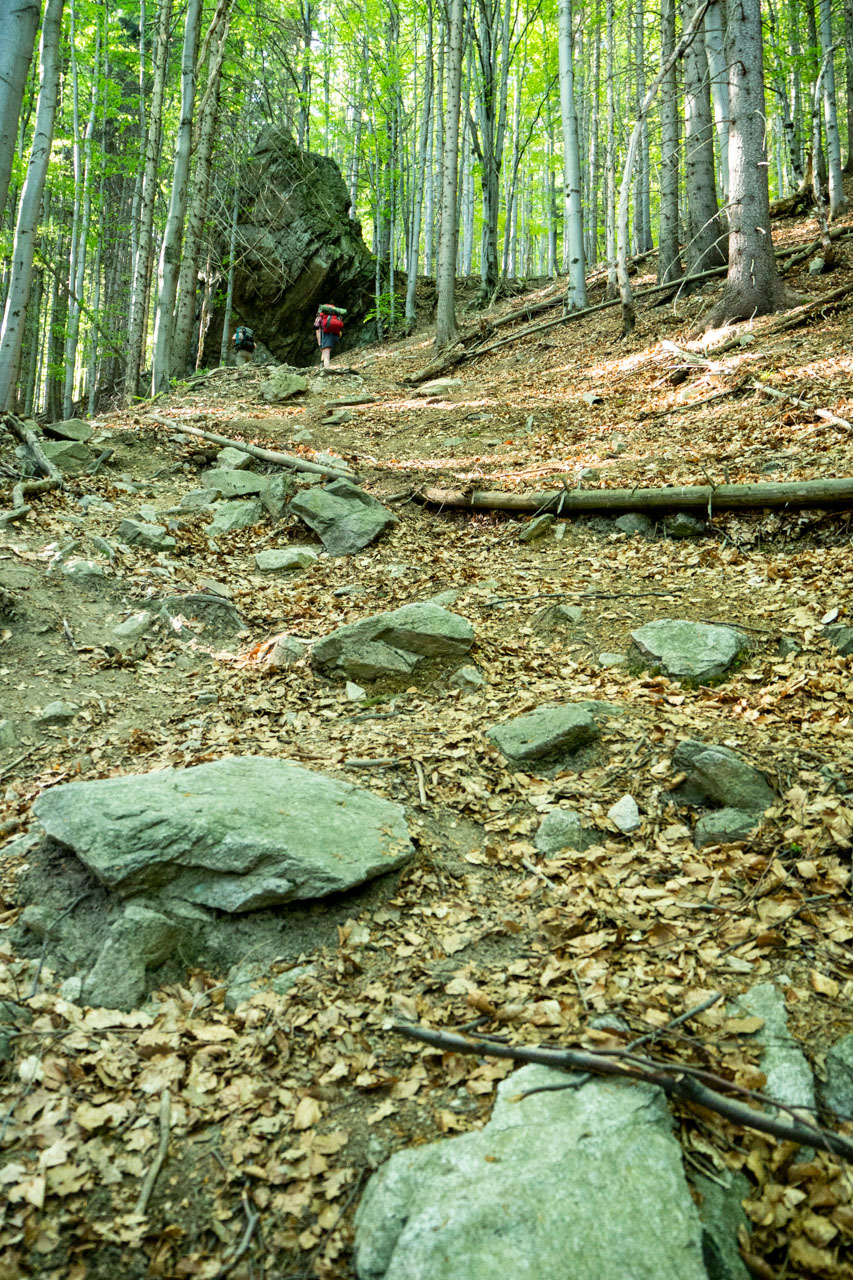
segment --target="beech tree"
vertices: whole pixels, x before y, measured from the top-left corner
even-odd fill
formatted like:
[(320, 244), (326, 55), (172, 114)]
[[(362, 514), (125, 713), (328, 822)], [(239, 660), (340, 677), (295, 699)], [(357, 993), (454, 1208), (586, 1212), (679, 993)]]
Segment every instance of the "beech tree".
[(18, 120), (33, 54), (40, 15), (40, 3), (36, 0), (0, 0), (0, 214), (5, 206), (17, 139)]

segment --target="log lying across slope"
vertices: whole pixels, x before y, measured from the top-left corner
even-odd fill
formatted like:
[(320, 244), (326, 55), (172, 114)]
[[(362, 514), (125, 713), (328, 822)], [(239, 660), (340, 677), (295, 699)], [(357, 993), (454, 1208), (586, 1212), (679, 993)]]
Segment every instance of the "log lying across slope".
[(735, 484), (619, 489), (562, 489), (547, 491), (510, 492), (451, 489), (428, 487), (414, 494), (415, 499), (429, 505), (476, 510), (494, 510), (518, 513), (550, 513), (564, 515), (588, 513), (611, 514), (632, 511), (677, 511), (697, 509), (708, 511), (795, 508), (812, 508), (853, 509), (853, 477), (775, 483)]

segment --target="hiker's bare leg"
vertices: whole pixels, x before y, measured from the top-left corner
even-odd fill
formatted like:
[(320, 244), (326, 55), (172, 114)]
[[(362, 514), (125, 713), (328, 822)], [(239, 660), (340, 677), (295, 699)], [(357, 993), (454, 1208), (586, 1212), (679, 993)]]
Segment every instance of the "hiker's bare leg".
[(321, 348), (321, 354), (322, 364), (324, 368), (330, 368), (331, 348)]

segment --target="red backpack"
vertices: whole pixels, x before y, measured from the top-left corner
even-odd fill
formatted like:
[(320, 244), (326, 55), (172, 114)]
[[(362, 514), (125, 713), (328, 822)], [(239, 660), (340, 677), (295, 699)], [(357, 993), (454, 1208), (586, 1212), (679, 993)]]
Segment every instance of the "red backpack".
[(338, 337), (341, 336), (344, 327), (342, 318), (338, 314), (324, 312), (320, 314), (321, 329), (323, 333)]

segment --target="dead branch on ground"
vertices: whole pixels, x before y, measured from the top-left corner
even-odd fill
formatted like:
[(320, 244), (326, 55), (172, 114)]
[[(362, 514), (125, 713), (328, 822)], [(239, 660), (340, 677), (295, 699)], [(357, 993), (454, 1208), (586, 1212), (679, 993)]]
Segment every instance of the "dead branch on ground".
[(232, 447), (261, 460), (288, 467), (334, 478), (357, 482), (359, 478), (356, 474), (348, 469), (337, 469), (310, 462), (296, 455), (267, 449), (252, 444), (187, 425), (178, 420), (169, 419), (157, 414), (147, 413), (146, 419), (186, 435), (204, 439), (224, 447)]
[(849, 431), (853, 429), (853, 424), (828, 410), (816, 407), (809, 402), (791, 394), (785, 393), (758, 381), (752, 381), (746, 385), (761, 393), (803, 409), (828, 422)]

